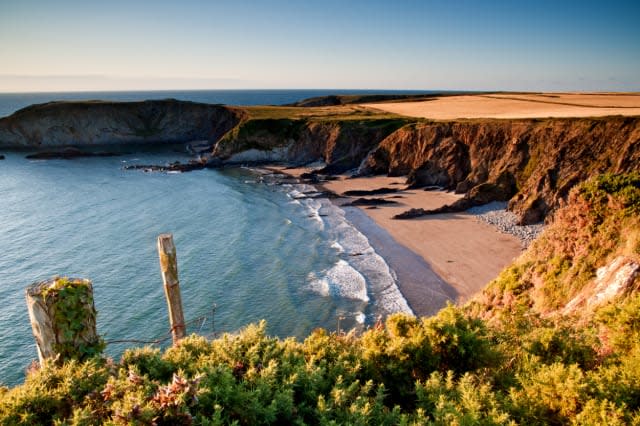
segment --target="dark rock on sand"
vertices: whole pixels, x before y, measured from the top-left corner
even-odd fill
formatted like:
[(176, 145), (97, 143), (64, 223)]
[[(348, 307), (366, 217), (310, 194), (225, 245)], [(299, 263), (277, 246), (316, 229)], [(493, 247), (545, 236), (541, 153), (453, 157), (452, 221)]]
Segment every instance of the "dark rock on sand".
[(369, 198), (371, 199), (363, 198), (359, 198), (346, 205), (351, 206), (373, 206), (384, 205), (397, 204), (397, 202), (395, 201), (382, 198)]
[[(509, 172), (505, 172), (496, 178), (495, 183), (486, 182), (475, 186), (463, 197), (450, 204), (434, 209), (427, 210), (421, 209), (413, 209), (394, 216), (394, 219), (408, 219), (435, 214), (461, 212), (473, 207), (480, 206), (495, 201), (507, 201), (516, 193), (517, 189), (513, 175)], [(535, 218), (527, 217), (527, 221)]]
[(401, 213), (393, 216), (393, 219), (402, 220), (407, 219), (411, 219), (425, 216), (429, 214), (425, 209), (419, 208), (413, 208)]
[(399, 189), (395, 188), (389, 188), (383, 187), (385, 188), (380, 188), (372, 190), (353, 190), (345, 191), (343, 195), (348, 196), (361, 196), (380, 195), (396, 193), (400, 191)]

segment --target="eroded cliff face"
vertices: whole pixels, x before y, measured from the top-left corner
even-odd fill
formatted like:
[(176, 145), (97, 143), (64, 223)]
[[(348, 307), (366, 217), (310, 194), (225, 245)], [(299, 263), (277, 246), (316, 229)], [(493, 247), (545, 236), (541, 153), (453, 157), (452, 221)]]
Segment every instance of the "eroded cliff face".
[(409, 175), (408, 183), (415, 186), (438, 185), (468, 195), (463, 202), (479, 204), (494, 200), (509, 200), (509, 208), (520, 216), (522, 223), (533, 223), (543, 220), (548, 213), (556, 209), (572, 187), (595, 174), (606, 172), (618, 173), (640, 170), (640, 117), (616, 117), (597, 118), (504, 120), (483, 120), (410, 124), (393, 133), (368, 155), (361, 167), (361, 173), (387, 173), (391, 175)]
[(130, 144), (150, 144), (181, 143), (193, 141), (206, 141), (213, 143), (239, 123), (244, 114), (242, 110), (228, 107), (173, 100), (156, 100), (140, 102), (106, 102), (98, 101), (68, 102), (54, 102), (30, 106), (0, 120), (0, 146), (9, 147), (50, 147)]
[(402, 120), (379, 119), (363, 120), (330, 120), (324, 121), (277, 119), (267, 119), (263, 120), (249, 120), (230, 132), (217, 143), (213, 151), (213, 157), (223, 161), (228, 164), (267, 161), (281, 161), (296, 164), (303, 164), (320, 160), (326, 162), (328, 172), (337, 173), (358, 167), (364, 157), (384, 139), (406, 123)]
[(573, 188), (567, 198), (566, 203), (555, 212), (553, 221), (535, 242), (476, 297), (486, 318), (497, 317), (501, 311), (522, 312), (527, 311), (547, 316), (562, 315), (593, 319), (595, 311), (611, 302), (620, 302), (640, 291), (640, 173), (618, 175), (608, 174), (595, 176)]
[(461, 209), (495, 200), (509, 201), (509, 207), (526, 224), (540, 221), (557, 208), (573, 186), (593, 175), (604, 172), (621, 173), (640, 170), (640, 117), (621, 117), (507, 120), (484, 119), (443, 122), (426, 122), (408, 118), (284, 118), (253, 119), (247, 111), (238, 108), (171, 100), (136, 102), (56, 102), (31, 106), (0, 120), (0, 147), (49, 147), (130, 144), (157, 144), (205, 141), (214, 147), (209, 165), (282, 161), (299, 165), (320, 160), (327, 163), (326, 172), (338, 173), (360, 166), (359, 171), (364, 174), (409, 175), (408, 184), (416, 187), (436, 185), (467, 195), (450, 209)]

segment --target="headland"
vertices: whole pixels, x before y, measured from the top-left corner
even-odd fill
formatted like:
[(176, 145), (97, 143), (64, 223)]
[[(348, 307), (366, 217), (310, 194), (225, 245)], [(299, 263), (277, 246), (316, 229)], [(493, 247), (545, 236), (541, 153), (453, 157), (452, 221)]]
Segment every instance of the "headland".
[[(31, 106), (0, 120), (0, 146), (39, 149), (84, 149), (102, 145), (184, 143), (197, 148), (198, 158), (187, 165), (174, 164), (151, 170), (185, 170), (232, 165), (278, 164), (301, 167), (321, 161), (325, 166), (309, 175), (312, 181), (339, 195), (355, 191), (339, 203), (352, 202), (399, 243), (420, 256), (454, 291), (457, 302), (467, 300), (478, 292), (521, 252), (522, 244), (515, 236), (501, 233), (465, 211), (495, 201), (504, 202), (522, 226), (548, 221), (565, 201), (571, 189), (596, 173), (626, 173), (640, 170), (640, 94), (481, 93), (473, 94), (392, 98), (388, 97), (338, 96), (314, 99), (288, 106), (229, 107), (171, 100), (138, 102), (60, 102)], [(385, 188), (395, 189), (387, 194), (355, 196), (360, 191), (378, 191)], [(414, 290), (404, 289), (407, 299), (425, 298)]]

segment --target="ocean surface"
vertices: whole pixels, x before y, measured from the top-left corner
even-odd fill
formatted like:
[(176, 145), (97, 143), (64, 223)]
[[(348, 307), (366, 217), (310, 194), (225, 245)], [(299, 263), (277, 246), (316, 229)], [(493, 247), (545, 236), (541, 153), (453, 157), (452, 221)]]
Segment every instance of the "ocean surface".
[[(303, 337), (315, 328), (340, 329), (361, 328), (374, 323), (378, 316), (398, 311), (411, 311), (395, 284), (395, 274), (359, 231), (345, 218), (345, 212), (325, 199), (303, 198), (315, 188), (304, 185), (283, 184), (254, 169), (203, 170), (186, 173), (149, 173), (123, 170), (125, 164), (158, 164), (189, 159), (180, 146), (139, 152), (140, 148), (118, 157), (31, 161), (24, 158), (25, 153), (1, 151), (7, 159), (0, 161), (0, 282), (0, 383), (12, 385), (23, 381), (25, 368), (37, 357), (23, 293), (27, 285), (56, 275), (87, 278), (93, 280), (99, 332), (108, 341), (130, 340), (147, 341), (167, 337), (168, 320), (156, 249), (156, 237), (163, 232), (173, 233), (177, 251), (185, 319), (204, 318), (188, 330), (207, 335), (235, 330), (265, 318), (270, 335)], [(279, 104), (338, 91), (196, 91), (174, 92), (31, 94), (0, 94), (0, 115), (6, 115), (31, 103), (62, 99), (101, 99), (132, 100), (167, 98), (233, 104)], [(125, 348), (141, 344), (130, 342), (109, 343), (106, 353), (117, 358)]]
[[(33, 93), (0, 93), (0, 118), (9, 115), (18, 110), (33, 104), (44, 103), (57, 100), (97, 100), (134, 101), (158, 99), (174, 99), (205, 103), (250, 106), (248, 105), (282, 105), (317, 96), (348, 94), (424, 94), (437, 93), (435, 91), (369, 90), (314, 90), (308, 89), (306, 90), (211, 90), (169, 91), (85, 92)], [(440, 94), (446, 91), (436, 91)]]

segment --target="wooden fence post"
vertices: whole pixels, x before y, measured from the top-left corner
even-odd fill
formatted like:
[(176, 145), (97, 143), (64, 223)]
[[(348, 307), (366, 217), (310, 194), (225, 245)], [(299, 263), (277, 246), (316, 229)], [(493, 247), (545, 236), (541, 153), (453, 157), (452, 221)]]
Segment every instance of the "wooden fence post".
[(164, 286), (165, 294), (167, 301), (173, 344), (175, 345), (180, 339), (184, 337), (186, 332), (179, 285), (176, 251), (172, 234), (160, 234), (157, 241), (160, 265)]
[(53, 277), (55, 278), (35, 283), (26, 288), (26, 300), (31, 324), (36, 343), (40, 364), (42, 365), (45, 359), (56, 358), (61, 362), (68, 359), (83, 359), (100, 353), (104, 347), (103, 340), (96, 334), (96, 311), (94, 306), (92, 285), (91, 281), (86, 279)]

